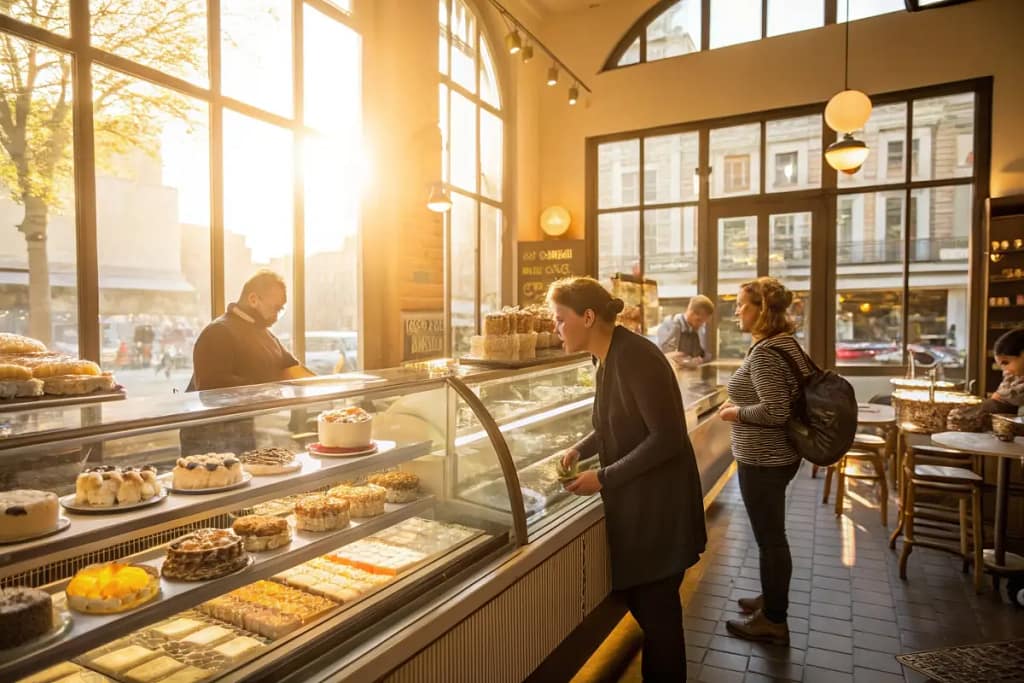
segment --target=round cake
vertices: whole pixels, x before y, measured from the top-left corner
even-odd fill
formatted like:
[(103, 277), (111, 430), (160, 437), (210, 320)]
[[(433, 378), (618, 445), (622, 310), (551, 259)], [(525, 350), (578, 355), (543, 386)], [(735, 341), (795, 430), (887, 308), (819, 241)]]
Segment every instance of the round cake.
[(0, 541), (8, 541), (16, 539), (36, 537), (53, 531), (58, 527), (59, 511), (56, 493), (43, 491), (22, 489), (0, 492)]
[(242, 482), (243, 472), (241, 464), (233, 453), (207, 453), (207, 454), (179, 457), (172, 472), (173, 488), (189, 490), (216, 488), (221, 488)]
[(86, 469), (76, 478), (76, 504), (109, 507), (114, 505), (138, 503), (152, 498), (160, 494), (163, 489), (157, 478), (157, 469), (151, 466), (121, 468), (108, 465)]
[(369, 447), (372, 443), (372, 415), (357, 407), (321, 412), (317, 419), (319, 441), (322, 446), (333, 448), (352, 448)]
[(74, 610), (85, 613), (108, 614), (130, 610), (152, 599), (159, 591), (159, 579), (155, 569), (142, 565), (133, 565), (115, 562), (101, 564), (89, 565), (77, 572), (66, 588), (68, 604)]
[(232, 526), (232, 530), (243, 539), (246, 550), (250, 552), (256, 552), (269, 550), (284, 546), (291, 542), (292, 537), (290, 525), (286, 519), (272, 516), (248, 515), (235, 520)]
[(419, 477), (411, 473), (400, 471), (392, 471), (368, 476), (368, 483), (385, 488), (388, 503), (407, 503), (417, 499), (419, 492)]
[(333, 488), (328, 491), (329, 496), (346, 500), (350, 503), (350, 516), (359, 518), (376, 516), (384, 513), (387, 494), (385, 488), (372, 484), (364, 486), (341, 485)]
[(230, 529), (220, 529), (207, 528), (197, 530), (179, 538), (169, 544), (162, 572), (165, 577), (189, 581), (207, 580), (220, 577), (242, 568), (247, 564), (248, 558), (242, 539)]
[(302, 497), (295, 505), (296, 528), (309, 531), (326, 531), (344, 528), (349, 525), (351, 507), (349, 501), (343, 499), (321, 494)]
[(53, 607), (51, 595), (39, 589), (17, 586), (8, 588), (0, 588), (0, 650), (16, 647), (46, 634), (53, 629)]
[(285, 448), (269, 447), (244, 452), (239, 458), (244, 469), (254, 475), (259, 476), (274, 475), (294, 471), (298, 464), (295, 453)]

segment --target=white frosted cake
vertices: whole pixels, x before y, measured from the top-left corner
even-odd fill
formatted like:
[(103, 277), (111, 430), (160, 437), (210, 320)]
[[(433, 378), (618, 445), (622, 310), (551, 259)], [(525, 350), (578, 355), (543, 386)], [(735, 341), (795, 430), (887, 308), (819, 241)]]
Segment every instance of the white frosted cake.
[(23, 489), (0, 492), (0, 540), (4, 541), (24, 537), (34, 537), (54, 531), (58, 524), (59, 512), (57, 496), (51, 492)]
[(322, 412), (317, 419), (319, 441), (322, 446), (333, 448), (352, 448), (367, 447), (372, 444), (372, 415), (357, 407), (352, 407)]

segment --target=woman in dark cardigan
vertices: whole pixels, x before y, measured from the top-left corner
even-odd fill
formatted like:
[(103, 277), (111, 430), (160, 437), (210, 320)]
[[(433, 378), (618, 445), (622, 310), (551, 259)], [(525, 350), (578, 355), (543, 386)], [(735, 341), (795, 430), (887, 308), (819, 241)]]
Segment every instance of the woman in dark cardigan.
[(566, 486), (577, 496), (601, 492), (611, 557), (613, 588), (623, 593), (630, 610), (644, 633), (642, 668), (644, 681), (685, 681), (686, 659), (679, 589), (686, 569), (697, 562), (706, 542), (702, 492), (694, 453), (686, 430), (683, 404), (675, 374), (656, 344), (615, 324), (616, 316), (623, 308), (623, 301), (614, 298), (593, 278), (573, 278), (553, 283), (547, 297), (554, 310), (556, 328), (568, 352), (589, 351), (598, 363), (593, 419), (594, 431), (563, 455), (563, 465), (571, 468), (578, 460), (598, 453), (602, 469), (585, 471)]

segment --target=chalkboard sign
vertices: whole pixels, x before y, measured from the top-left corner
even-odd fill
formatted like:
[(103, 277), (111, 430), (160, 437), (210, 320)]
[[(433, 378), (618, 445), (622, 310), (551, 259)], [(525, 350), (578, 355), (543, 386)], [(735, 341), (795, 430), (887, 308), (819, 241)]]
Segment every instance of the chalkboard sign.
[(403, 361), (425, 360), (443, 356), (445, 328), (443, 316), (443, 312), (407, 312), (403, 311), (401, 315), (403, 344)]
[(585, 275), (586, 265), (585, 240), (546, 240), (519, 242), (517, 276), (519, 305), (543, 303), (550, 283), (564, 277)]

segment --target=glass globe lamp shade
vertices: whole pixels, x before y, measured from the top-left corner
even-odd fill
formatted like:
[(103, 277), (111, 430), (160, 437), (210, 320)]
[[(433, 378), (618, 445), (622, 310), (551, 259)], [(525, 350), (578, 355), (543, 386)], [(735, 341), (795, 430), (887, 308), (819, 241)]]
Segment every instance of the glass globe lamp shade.
[(545, 209), (542, 213), (540, 219), (540, 225), (542, 230), (546, 235), (553, 236), (561, 236), (567, 231), (571, 223), (571, 214), (567, 209), (561, 206), (552, 206)]
[(855, 90), (845, 90), (834, 95), (826, 105), (824, 115), (826, 124), (833, 130), (839, 133), (848, 133), (863, 129), (869, 119), (872, 109), (871, 99), (865, 93)]
[(862, 166), (869, 154), (869, 149), (865, 143), (854, 138), (847, 132), (842, 139), (830, 145), (825, 152), (826, 161), (834, 169), (850, 175), (855, 174)]

